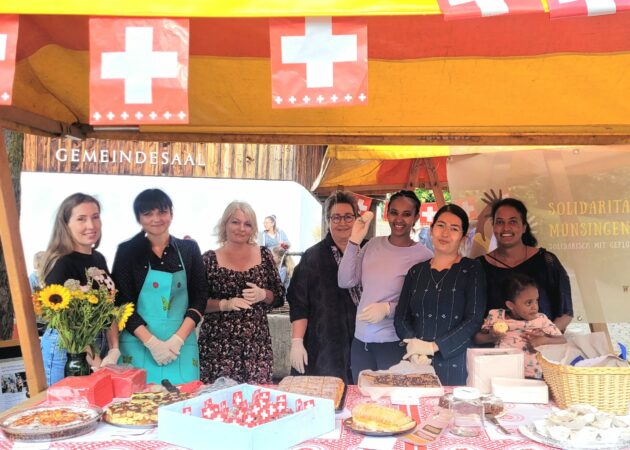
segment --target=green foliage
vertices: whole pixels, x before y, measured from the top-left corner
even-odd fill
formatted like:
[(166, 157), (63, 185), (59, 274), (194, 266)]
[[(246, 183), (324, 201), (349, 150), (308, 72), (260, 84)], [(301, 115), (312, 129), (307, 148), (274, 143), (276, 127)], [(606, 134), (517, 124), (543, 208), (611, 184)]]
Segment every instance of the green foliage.
[[(436, 202), (436, 199), (433, 190), (426, 189), (416, 188), (414, 192), (415, 192), (416, 196), (420, 199), (422, 203), (432, 202)], [(443, 191), (445, 200), (449, 204), (451, 200), (451, 195), (449, 191)]]

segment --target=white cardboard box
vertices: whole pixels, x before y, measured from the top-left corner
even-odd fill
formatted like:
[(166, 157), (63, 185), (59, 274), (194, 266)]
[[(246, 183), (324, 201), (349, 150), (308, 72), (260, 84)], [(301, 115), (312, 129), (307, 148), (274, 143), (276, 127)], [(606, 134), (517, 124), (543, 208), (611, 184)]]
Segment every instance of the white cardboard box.
[(542, 380), (505, 378), (501, 377), (491, 377), (492, 393), (496, 396), (501, 398), (504, 402), (515, 403), (539, 403), (546, 404), (549, 400), (548, 385)]
[(469, 348), (467, 351), (467, 369), (468, 373), (467, 386), (478, 388), (483, 395), (491, 392), (490, 377), (496, 377), (515, 378), (524, 379), (524, 356), (523, 352), (517, 349), (507, 348)]
[[(333, 400), (283, 392), (245, 384), (235, 386), (158, 408), (158, 439), (191, 449), (250, 450), (277, 450), (287, 448), (331, 431), (335, 429), (335, 416)], [(257, 389), (271, 392), (270, 399), (274, 402), (277, 395), (286, 395), (287, 407), (295, 410), (296, 399), (315, 400), (315, 407), (298, 412), (252, 428), (248, 428), (235, 424), (228, 424), (206, 419), (201, 417), (201, 409), (206, 399), (211, 398), (215, 404), (225, 400), (231, 405), (233, 391), (242, 391), (245, 399), (251, 399), (251, 395)], [(186, 415), (181, 410), (188, 405), (192, 410), (192, 415)]]

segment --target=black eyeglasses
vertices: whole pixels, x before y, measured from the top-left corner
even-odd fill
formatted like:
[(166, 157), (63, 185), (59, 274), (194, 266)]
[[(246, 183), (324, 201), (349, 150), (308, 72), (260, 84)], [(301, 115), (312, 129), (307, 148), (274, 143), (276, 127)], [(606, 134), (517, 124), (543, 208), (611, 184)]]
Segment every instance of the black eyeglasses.
[(341, 216), (343, 215), (334, 214), (336, 215), (329, 216), (328, 219), (332, 222), (336, 224), (340, 223), (342, 220), (346, 223), (350, 223), (354, 221), (356, 219), (355, 215), (348, 214)]

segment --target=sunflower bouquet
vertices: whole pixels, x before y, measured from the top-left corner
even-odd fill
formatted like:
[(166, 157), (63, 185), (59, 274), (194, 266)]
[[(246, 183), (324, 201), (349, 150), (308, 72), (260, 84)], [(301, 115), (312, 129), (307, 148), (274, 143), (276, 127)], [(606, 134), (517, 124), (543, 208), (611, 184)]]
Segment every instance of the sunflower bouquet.
[(87, 285), (81, 285), (79, 281), (72, 279), (67, 280), (63, 286), (56, 284), (49, 285), (33, 296), (34, 305), (36, 314), (49, 323), (50, 327), (58, 331), (59, 337), (58, 345), (71, 353), (80, 353), (85, 352), (86, 347), (92, 348), (94, 342), (101, 331), (110, 327), (113, 322), (117, 322), (119, 331), (123, 329), (134, 308), (130, 302), (117, 307), (114, 302), (116, 291), (111, 278), (101, 269), (93, 267), (86, 270), (87, 280)]

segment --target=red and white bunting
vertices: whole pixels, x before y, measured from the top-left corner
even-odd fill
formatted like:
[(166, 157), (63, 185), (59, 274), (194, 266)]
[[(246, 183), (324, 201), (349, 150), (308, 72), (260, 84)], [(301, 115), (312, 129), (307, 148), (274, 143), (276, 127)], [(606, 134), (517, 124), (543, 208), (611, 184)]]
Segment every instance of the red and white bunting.
[(544, 11), (540, 0), (438, 0), (440, 8), (443, 13), (446, 20), (466, 19), (471, 18), (487, 17), (510, 14), (520, 14)]
[(18, 34), (19, 18), (17, 15), (0, 15), (0, 105), (11, 105), (13, 97), (13, 86), (16, 63), (16, 51)]
[(439, 208), (438, 209), (437, 203), (433, 202), (427, 203), (422, 203), (420, 209), (420, 214), (419, 221), (422, 226), (428, 226), (433, 223), (433, 219)]
[(272, 108), (296, 108), (334, 106), (367, 105), (368, 98), (367, 53), (367, 25), (360, 20), (340, 17), (309, 17), (303, 18), (270, 19), (270, 46), (272, 77)]
[(630, 0), (548, 0), (549, 11), (551, 19), (576, 16), (592, 16), (614, 14), (619, 11), (630, 10)]
[(90, 19), (90, 125), (101, 126), (147, 124), (185, 124), (189, 122), (188, 109), (189, 20), (185, 19), (122, 19)]
[(359, 209), (359, 214), (363, 214), (364, 212), (369, 211), (371, 206), (372, 200), (372, 198), (358, 194), (353, 194), (357, 201), (357, 202)]

